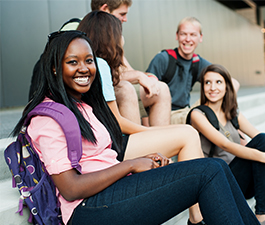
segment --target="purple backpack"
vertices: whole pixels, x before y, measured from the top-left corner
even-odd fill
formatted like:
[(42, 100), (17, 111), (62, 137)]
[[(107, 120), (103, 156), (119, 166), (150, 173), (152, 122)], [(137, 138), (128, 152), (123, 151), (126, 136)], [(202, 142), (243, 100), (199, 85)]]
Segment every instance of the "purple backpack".
[(54, 225), (63, 224), (62, 221), (59, 202), (57, 198), (55, 186), (51, 178), (47, 172), (44, 165), (39, 158), (37, 153), (32, 144), (30, 138), (27, 133), (27, 126), (29, 125), (31, 118), (37, 115), (48, 116), (54, 119), (61, 127), (64, 132), (66, 138), (68, 149), (68, 157), (71, 162), (72, 167), (81, 173), (81, 167), (79, 164), (82, 154), (82, 145), (80, 128), (75, 115), (65, 106), (61, 104), (53, 102), (43, 102), (37, 106), (28, 114), (17, 140), (9, 145), (4, 152), (5, 158), (13, 177), (13, 187), (17, 186), (20, 193), (19, 208), (18, 212), (23, 216), (23, 207), (28, 207), (31, 213), (28, 221), (37, 224)]

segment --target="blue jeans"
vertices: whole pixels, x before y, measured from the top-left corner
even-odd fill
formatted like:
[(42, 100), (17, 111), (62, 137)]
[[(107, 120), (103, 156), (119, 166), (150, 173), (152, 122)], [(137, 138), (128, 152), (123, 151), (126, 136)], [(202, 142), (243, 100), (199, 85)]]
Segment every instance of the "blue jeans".
[(158, 225), (166, 221), (198, 202), (205, 222), (208, 224), (221, 225), (239, 225), (243, 224), (254, 225), (259, 223), (246, 202), (244, 197), (237, 183), (228, 166), (222, 159), (199, 159), (171, 164), (167, 166), (135, 174), (122, 178), (101, 192), (84, 200), (74, 211), (71, 221), (73, 225), (88, 224), (102, 225), (106, 224), (111, 225), (149, 225)]
[[(257, 215), (265, 214), (265, 164), (258, 162), (235, 157), (233, 161), (229, 165), (229, 166), (237, 181), (243, 193), (247, 199), (255, 196), (256, 202), (256, 207), (255, 207)], [(254, 137), (246, 146), (257, 149), (265, 153), (265, 134), (261, 133)]]

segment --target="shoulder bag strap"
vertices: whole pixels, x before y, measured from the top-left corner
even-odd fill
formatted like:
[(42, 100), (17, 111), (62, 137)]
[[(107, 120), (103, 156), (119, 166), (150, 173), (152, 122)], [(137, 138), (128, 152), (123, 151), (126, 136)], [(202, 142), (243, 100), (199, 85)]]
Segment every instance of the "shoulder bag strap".
[(32, 117), (39, 115), (44, 116), (48, 116), (54, 119), (61, 127), (65, 135), (67, 143), (68, 151), (68, 157), (71, 162), (72, 167), (76, 169), (81, 173), (81, 167), (79, 163), (82, 155), (82, 146), (81, 131), (77, 120), (73, 112), (64, 105), (59, 103), (53, 102), (42, 102), (33, 109), (28, 115), (25, 121), (24, 125), (28, 125)]

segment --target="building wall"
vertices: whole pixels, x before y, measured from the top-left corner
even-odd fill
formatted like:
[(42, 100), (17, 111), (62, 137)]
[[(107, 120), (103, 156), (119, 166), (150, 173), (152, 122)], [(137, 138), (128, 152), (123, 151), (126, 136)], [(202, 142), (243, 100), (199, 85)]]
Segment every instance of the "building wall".
[(200, 20), (203, 26), (203, 41), (198, 47), (196, 52), (211, 62), (222, 64), (227, 67), (233, 77), (239, 80), (242, 86), (251, 85), (265, 85), (264, 72), (263, 36), (260, 27), (250, 22), (245, 18), (215, 1), (211, 0), (164, 0), (147, 0), (143, 1), (139, 0), (134, 0), (131, 10), (128, 16), (128, 22), (124, 25), (125, 43), (125, 54), (131, 64), (136, 68), (141, 70), (145, 70), (153, 57), (157, 53), (162, 49), (171, 48), (178, 45), (175, 39), (175, 33), (178, 22), (185, 16), (195, 16)]
[[(260, 27), (251, 23), (243, 17), (213, 0), (134, 0), (128, 15), (128, 22), (123, 24), (123, 32), (125, 39), (125, 54), (132, 66), (136, 69), (144, 71), (155, 54), (162, 49), (176, 47), (177, 43), (175, 39), (175, 32), (179, 20), (186, 16), (195, 16), (203, 23), (203, 42), (198, 46), (197, 53), (213, 63), (223, 64), (231, 72), (232, 76), (239, 80), (242, 86), (249, 85), (265, 85), (264, 70), (263, 36), (260, 31)], [(47, 34), (58, 29), (67, 20), (74, 17), (83, 17), (90, 9), (90, 0), (16, 0), (0, 0), (0, 47), (1, 51), (0, 60), (0, 108), (25, 105), (27, 103), (28, 93), (33, 67), (42, 52), (47, 40)]]

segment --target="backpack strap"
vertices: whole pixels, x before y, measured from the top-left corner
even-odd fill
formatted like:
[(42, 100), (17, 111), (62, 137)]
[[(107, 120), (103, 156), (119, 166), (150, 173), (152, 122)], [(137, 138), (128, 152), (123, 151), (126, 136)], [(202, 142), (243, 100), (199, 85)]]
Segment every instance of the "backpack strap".
[(169, 60), (166, 72), (165, 73), (162, 77), (162, 81), (168, 84), (172, 79), (175, 73), (176, 69), (177, 55), (175, 51), (176, 50), (170, 49), (166, 49), (161, 51), (165, 51), (167, 52), (169, 56)]
[(194, 53), (193, 56), (192, 60), (192, 64), (190, 68), (190, 70), (192, 74), (192, 83), (191, 87), (193, 87), (193, 86), (197, 80), (197, 78), (199, 70), (199, 63), (200, 59), (198, 55)]
[(71, 19), (70, 19), (63, 24), (60, 28), (59, 31), (61, 31), (67, 24), (77, 22), (75, 23), (80, 23), (81, 21), (81, 19), (77, 18), (73, 18)]
[[(238, 121), (238, 116), (234, 116), (236, 117), (232, 118), (231, 122), (232, 124), (235, 128), (236, 129), (238, 130), (240, 127)], [(239, 133), (238, 133), (240, 138), (243, 140), (245, 140), (245, 138)]]
[[(186, 123), (187, 124), (191, 124), (191, 120), (190, 117), (192, 111), (197, 108), (198, 109), (199, 109), (206, 114), (205, 115), (208, 120), (212, 125), (215, 129), (219, 130), (220, 129), (219, 124), (219, 122), (215, 114), (211, 108), (205, 105), (200, 105), (191, 109), (187, 116)], [(213, 157), (215, 148), (215, 144), (213, 142), (211, 145), (210, 151), (208, 157)]]
[(205, 113), (205, 115), (208, 120), (212, 125), (214, 127), (218, 130), (220, 129), (219, 124), (219, 122), (215, 114), (211, 108), (205, 105), (200, 105), (196, 107), (192, 108), (188, 114), (186, 121), (186, 124), (191, 124), (190, 117), (191, 112), (195, 109), (196, 109), (196, 108), (201, 110), (201, 111)]
[[(231, 121), (232, 125), (238, 130), (239, 129), (238, 116), (235, 116)], [(241, 135), (240, 134), (240, 136), (241, 136)], [(243, 139), (244, 139), (244, 138), (243, 137)]]
[[(191, 110), (190, 111), (187, 117), (186, 123), (189, 124), (190, 124), (190, 114), (193, 109), (197, 108), (204, 112), (209, 122), (218, 130), (220, 129), (219, 121), (218, 120), (215, 114), (211, 108), (205, 105), (200, 105), (196, 107), (195, 107)], [(231, 121), (231, 122), (235, 129), (239, 130), (238, 116), (235, 116)]]
[[(220, 125), (224, 133), (226, 133), (227, 132), (221, 124), (219, 124), (219, 122), (215, 114), (211, 108), (205, 105), (200, 105), (191, 109), (187, 116), (186, 123), (187, 124), (191, 124), (190, 117), (191, 112), (195, 109), (197, 108), (201, 110), (201, 111), (205, 113), (205, 115), (208, 120), (212, 125), (214, 127), (218, 130), (220, 129)], [(232, 125), (236, 128), (234, 129), (239, 129), (238, 117), (236, 115), (231, 121)], [(212, 142), (212, 145), (209, 153), (209, 157), (212, 157), (214, 152), (215, 146)], [(227, 137), (230, 141), (234, 141), (232, 139), (227, 136)], [(242, 138), (242, 137), (239, 133), (240, 138)]]
[[(179, 72), (179, 75), (181, 78), (182, 79), (184, 67), (183, 66), (177, 59), (177, 54), (178, 48), (174, 48), (176, 49), (169, 49), (161, 50), (167, 52), (169, 56), (169, 60), (167, 69), (165, 73), (162, 78), (162, 81), (168, 84), (172, 79), (175, 73), (177, 65), (180, 69)], [(192, 62), (190, 69), (190, 71), (192, 75), (192, 83), (191, 87), (193, 87), (193, 86), (197, 80), (197, 77), (199, 69), (199, 63), (200, 59), (198, 55), (194, 53), (193, 55)]]
[(28, 125), (31, 118), (38, 115), (43, 116), (48, 116), (54, 119), (61, 127), (65, 135), (68, 149), (68, 157), (71, 162), (72, 167), (76, 169), (81, 173), (81, 167), (79, 163), (82, 155), (82, 143), (80, 127), (76, 118), (72, 111), (62, 104), (54, 102), (42, 102), (33, 109), (28, 115), (25, 121), (24, 125)]

